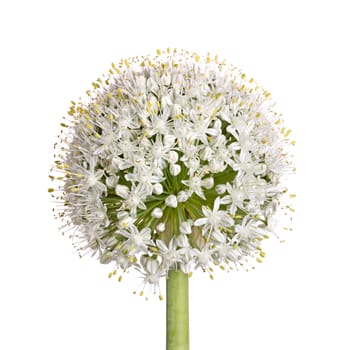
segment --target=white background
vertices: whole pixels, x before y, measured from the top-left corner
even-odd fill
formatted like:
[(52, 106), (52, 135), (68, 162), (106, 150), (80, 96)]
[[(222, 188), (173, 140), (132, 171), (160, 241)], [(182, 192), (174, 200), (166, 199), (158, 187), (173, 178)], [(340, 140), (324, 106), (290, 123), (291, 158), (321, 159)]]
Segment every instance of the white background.
[(350, 349), (349, 330), (350, 307), (349, 264), (349, 109), (350, 73), (349, 36), (350, 28), (346, 1), (152, 1), (42, 1), (3, 1), (0, 6), (0, 170), (1, 235), (0, 270), (0, 348), (5, 350), (34, 349), (165, 349), (165, 303), (153, 298), (147, 302), (132, 293), (139, 283), (138, 275), (130, 274), (121, 283), (107, 277), (109, 269), (88, 258), (81, 260), (72, 253), (71, 241), (59, 234), (51, 213), (48, 174), (53, 152), (53, 142), (71, 100), (77, 100), (97, 77), (109, 69), (111, 62), (134, 55), (153, 53), (159, 48), (184, 48), (204, 54), (209, 51), (235, 64), (271, 92), (297, 143), (295, 150), (298, 173), (290, 183), (297, 195), (293, 232), (284, 234), (285, 243), (270, 245), (264, 263), (252, 272), (216, 273), (214, 282), (199, 271), (190, 282), (191, 349), (277, 349)]

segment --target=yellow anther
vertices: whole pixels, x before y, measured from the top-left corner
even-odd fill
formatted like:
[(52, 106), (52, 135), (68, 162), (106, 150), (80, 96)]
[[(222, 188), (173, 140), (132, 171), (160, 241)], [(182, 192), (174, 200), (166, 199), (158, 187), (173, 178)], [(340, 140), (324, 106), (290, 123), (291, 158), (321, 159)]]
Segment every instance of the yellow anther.
[(264, 253), (266, 252), (261, 251), (260, 254), (261, 257), (264, 258), (266, 254)]
[(214, 279), (214, 275), (212, 274), (210, 274), (210, 279), (213, 280)]
[(121, 274), (118, 278), (118, 282), (121, 282), (122, 280), (122, 276)]
[(119, 88), (117, 90), (118, 97), (121, 99), (123, 99), (123, 95), (122, 90), (123, 89)]
[(285, 137), (288, 137), (292, 131), (291, 129), (287, 130), (285, 133)]
[(112, 277), (112, 273), (109, 273), (108, 276), (108, 278), (111, 278)]
[(239, 104), (239, 107), (243, 107), (244, 106), (244, 102), (242, 100)]
[(198, 63), (200, 60), (200, 56), (197, 54), (195, 54), (195, 61)]
[(144, 295), (144, 291), (140, 291), (139, 296), (143, 297), (142, 296)]
[(241, 77), (243, 80), (246, 78), (246, 74), (244, 73), (243, 74), (242, 72)]
[(48, 188), (48, 192), (51, 193), (55, 191), (53, 188)]
[(290, 198), (295, 198), (296, 196), (296, 194), (290, 194)]
[(157, 54), (157, 55), (161, 55), (161, 53), (162, 53), (160, 49), (158, 49), (156, 50)]
[(206, 59), (206, 63), (210, 63), (211, 62), (211, 58), (209, 52)]
[(259, 113), (256, 113), (256, 118), (260, 118), (261, 117), (261, 113), (257, 112)]
[(161, 295), (159, 295), (159, 300), (162, 301), (164, 300), (164, 297)]
[(116, 275), (117, 274), (117, 270), (114, 270), (113, 273), (113, 275)]
[(258, 258), (256, 258), (256, 260), (258, 263), (262, 263), (263, 262), (262, 259)]
[(79, 173), (75, 175), (77, 176), (76, 177), (80, 179), (83, 178), (83, 174)]
[(79, 188), (78, 187), (74, 187), (71, 191), (74, 193), (78, 192)]

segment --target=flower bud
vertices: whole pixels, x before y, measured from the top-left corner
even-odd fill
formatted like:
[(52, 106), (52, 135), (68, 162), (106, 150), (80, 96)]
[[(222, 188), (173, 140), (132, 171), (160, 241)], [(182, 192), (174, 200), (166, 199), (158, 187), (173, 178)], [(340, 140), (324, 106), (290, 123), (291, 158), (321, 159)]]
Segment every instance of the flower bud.
[(193, 231), (192, 230), (190, 222), (186, 221), (180, 224), (180, 233), (185, 234), (189, 234)]
[(118, 184), (115, 189), (115, 191), (116, 195), (123, 198), (124, 199), (126, 199), (129, 195), (129, 189), (128, 187), (124, 185), (120, 185)]
[(214, 179), (211, 177), (207, 177), (209, 178), (206, 178), (202, 180), (201, 181), (201, 186), (205, 188), (206, 189), (211, 189), (214, 185)]
[(153, 193), (157, 195), (159, 195), (163, 193), (163, 188), (162, 184), (158, 183), (157, 183), (153, 185)]
[(178, 202), (186, 202), (188, 200), (189, 196), (188, 192), (184, 191), (180, 191), (179, 193), (178, 191), (177, 198)]
[(162, 209), (157, 207), (158, 208), (153, 209), (152, 213), (151, 214), (152, 217), (160, 219), (158, 218), (161, 218), (163, 216), (163, 212)]
[(106, 184), (108, 188), (113, 188), (117, 185), (119, 177), (115, 175), (113, 175), (106, 178)]
[(178, 202), (176, 196), (174, 195), (169, 195), (165, 200), (166, 207), (167, 206), (172, 208), (176, 208), (178, 206)]
[(159, 223), (156, 227), (157, 231), (160, 232), (164, 232), (165, 230), (165, 224), (163, 223)]
[(170, 151), (168, 154), (168, 159), (167, 157), (168, 162), (172, 164), (177, 162), (179, 157), (178, 158), (178, 153), (175, 151)]
[(226, 191), (226, 185), (224, 184), (220, 184), (216, 186), (215, 189), (216, 193), (220, 195), (224, 194)]
[(181, 166), (178, 164), (171, 164), (170, 167), (170, 171), (171, 175), (176, 176), (179, 174), (180, 174), (181, 170)]

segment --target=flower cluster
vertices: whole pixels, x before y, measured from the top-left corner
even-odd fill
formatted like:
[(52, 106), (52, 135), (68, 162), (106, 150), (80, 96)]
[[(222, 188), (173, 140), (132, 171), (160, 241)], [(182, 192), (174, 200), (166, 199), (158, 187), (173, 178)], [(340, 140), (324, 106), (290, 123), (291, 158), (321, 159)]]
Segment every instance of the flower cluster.
[(205, 57), (192, 53), (168, 49), (164, 52), (158, 50), (156, 57), (134, 57), (112, 66), (107, 75), (93, 83), (93, 90), (88, 92), (87, 102), (72, 103), (56, 146), (55, 165), (51, 178), (60, 180), (57, 188), (48, 190), (62, 203), (57, 215), (64, 221), (63, 230), (75, 229), (72, 236), (80, 252), (91, 252), (97, 255), (101, 263), (112, 263), (124, 271), (133, 267), (143, 274), (145, 284), (158, 286), (159, 280), (170, 269), (179, 269), (188, 274), (198, 267), (211, 272), (213, 265), (229, 268), (242, 265), (246, 257), (254, 256), (259, 262), (264, 255), (260, 244), (273, 230), (272, 220), (281, 196), (286, 190), (281, 184), (281, 178), (291, 165), (287, 150), (289, 131), (284, 128), (280, 115), (275, 112), (269, 93), (236, 68), (209, 55)]

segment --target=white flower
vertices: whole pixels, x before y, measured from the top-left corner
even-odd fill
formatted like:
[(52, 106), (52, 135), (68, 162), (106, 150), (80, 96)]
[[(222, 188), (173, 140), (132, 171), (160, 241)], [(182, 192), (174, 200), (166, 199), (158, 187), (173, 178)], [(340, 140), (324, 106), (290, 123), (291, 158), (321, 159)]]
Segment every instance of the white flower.
[(235, 214), (237, 209), (238, 208), (239, 208), (243, 209), (244, 207), (243, 202), (246, 197), (245, 190), (244, 192), (243, 188), (239, 188), (235, 183), (231, 184), (232, 183), (227, 183), (226, 185), (226, 189), (228, 193), (229, 194), (221, 198), (221, 203), (224, 204), (230, 204), (229, 210), (230, 214)]
[(214, 233), (216, 238), (220, 237), (219, 238), (219, 242), (223, 239), (220, 228), (228, 228), (234, 226), (234, 221), (228, 214), (225, 210), (219, 210), (220, 204), (220, 197), (217, 197), (215, 200), (213, 209), (212, 210), (206, 207), (207, 206), (202, 206), (202, 211), (205, 217), (197, 219), (194, 223), (195, 226), (202, 226), (202, 235), (206, 236), (206, 235)]
[(177, 249), (177, 246), (175, 238), (174, 238), (170, 241), (168, 246), (161, 240), (157, 240), (156, 242), (157, 246), (159, 249), (160, 255), (163, 259), (164, 263), (167, 267), (168, 268), (172, 267), (176, 267), (177, 263), (181, 262), (182, 258), (182, 251), (181, 249)]
[(141, 259), (141, 263), (143, 268), (144, 269), (140, 271), (144, 274), (144, 282), (145, 284), (149, 284), (156, 285), (159, 289), (159, 282), (160, 278), (164, 275), (164, 271), (157, 260), (150, 257), (143, 256)]
[(55, 210), (58, 218), (63, 221), (62, 230), (75, 232), (71, 236), (80, 254), (90, 252), (103, 263), (113, 263), (122, 270), (135, 268), (143, 273), (144, 283), (159, 287), (159, 279), (167, 274), (168, 270), (176, 268), (188, 273), (199, 267), (209, 272), (211, 265), (242, 266), (246, 258), (260, 252), (261, 241), (274, 229), (272, 224), (281, 197), (284, 192), (283, 177), (291, 168), (288, 133), (280, 116), (276, 111), (268, 93), (233, 66), (209, 56), (203, 58), (188, 52), (166, 50), (155, 57), (139, 56), (113, 64), (108, 74), (94, 82), (87, 101), (72, 102), (65, 122), (61, 124), (64, 129), (55, 146), (55, 160), (51, 179), (57, 181), (57, 188), (50, 188), (49, 192), (61, 205)]
[(193, 249), (192, 252), (194, 259), (195, 264), (196, 262), (195, 268), (201, 267), (205, 270), (213, 260), (212, 256), (213, 252), (209, 245), (207, 244), (200, 250), (196, 248)]
[(139, 231), (135, 225), (131, 225), (126, 229), (120, 229), (120, 234), (128, 239), (125, 243), (124, 245), (130, 252), (147, 251), (149, 245), (153, 245), (153, 243), (150, 238), (151, 238), (150, 230), (149, 228), (145, 228), (140, 231)]

